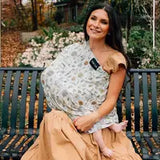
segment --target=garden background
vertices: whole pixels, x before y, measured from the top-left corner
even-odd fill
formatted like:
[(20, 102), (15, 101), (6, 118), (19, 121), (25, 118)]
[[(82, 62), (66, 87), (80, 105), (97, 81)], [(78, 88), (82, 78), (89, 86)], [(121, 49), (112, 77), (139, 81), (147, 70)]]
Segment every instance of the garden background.
[[(100, 1), (102, 2), (105, 0), (29, 0), (2, 0), (1, 11), (1, 66), (4, 67), (10, 66), (21, 67), (46, 67), (54, 60), (59, 52), (67, 45), (77, 42), (83, 42), (83, 21), (88, 10), (91, 6)], [(121, 19), (123, 31), (123, 41), (126, 52), (130, 58), (132, 63), (132, 68), (160, 68), (160, 0), (106, 0), (105, 1), (111, 4), (116, 10)]]

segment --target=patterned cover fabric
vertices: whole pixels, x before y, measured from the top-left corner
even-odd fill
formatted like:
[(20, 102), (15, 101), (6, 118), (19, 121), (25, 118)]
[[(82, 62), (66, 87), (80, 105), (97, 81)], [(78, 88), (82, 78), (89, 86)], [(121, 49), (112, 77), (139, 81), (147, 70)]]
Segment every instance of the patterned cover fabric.
[[(98, 109), (101, 104), (102, 104), (106, 97), (109, 80), (110, 75), (105, 71), (104, 71), (102, 66), (100, 66), (95, 70), (89, 63), (92, 58), (96, 58), (90, 48), (88, 42), (84, 42), (83, 44), (76, 43), (68, 46), (62, 51), (52, 63), (51, 65), (44, 70), (41, 76), (41, 80), (49, 107), (59, 110), (63, 111), (73, 120), (78, 116), (86, 115)], [(88, 132), (92, 133), (100, 129), (105, 128), (109, 126), (114, 123), (118, 123), (118, 118), (116, 108), (114, 108), (110, 113), (94, 125)], [(123, 56), (119, 57), (114, 55), (110, 57), (112, 63), (106, 62), (107, 67), (114, 72), (117, 70), (119, 64), (124, 64), (125, 67), (127, 65)]]

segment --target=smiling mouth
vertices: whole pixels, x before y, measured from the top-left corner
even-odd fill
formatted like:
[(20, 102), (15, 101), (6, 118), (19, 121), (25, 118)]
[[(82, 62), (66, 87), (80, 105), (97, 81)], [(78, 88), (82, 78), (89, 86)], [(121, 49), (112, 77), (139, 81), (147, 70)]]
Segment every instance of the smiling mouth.
[(92, 31), (90, 32), (96, 33), (100, 33), (100, 31), (93, 29), (89, 29)]

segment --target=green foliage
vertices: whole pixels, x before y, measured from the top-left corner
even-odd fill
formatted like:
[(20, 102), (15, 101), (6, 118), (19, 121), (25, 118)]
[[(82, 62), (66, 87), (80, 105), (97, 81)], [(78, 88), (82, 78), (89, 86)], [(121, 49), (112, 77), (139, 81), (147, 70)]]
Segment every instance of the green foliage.
[(5, 30), (13, 29), (18, 27), (16, 19), (11, 19), (9, 20), (4, 20), (3, 23), (2, 28), (3, 32)]
[(49, 27), (48, 29), (44, 29), (44, 27), (42, 30), (45, 35), (46, 39), (46, 41), (51, 40), (53, 39), (53, 35), (56, 31), (56, 33), (61, 33), (62, 34), (61, 37), (67, 37), (68, 35), (68, 31), (65, 30), (56, 26), (52, 26), (54, 27)]
[(150, 57), (150, 62), (145, 66), (148, 68), (160, 68), (160, 47), (158, 51), (158, 49), (155, 49), (152, 53)]
[[(42, 36), (38, 37), (31, 38), (35, 40), (34, 41), (38, 44), (42, 44), (46, 42), (45, 38)], [(30, 41), (31, 41), (31, 40), (30, 39)]]
[(9, 24), (9, 22), (10, 21), (7, 20), (3, 21), (3, 23), (2, 27), (5, 26), (3, 27), (7, 28)]
[(23, 64), (25, 63), (20, 62), (18, 67), (32, 67), (32, 65), (28, 64)]
[(157, 32), (157, 39), (156, 37), (157, 43), (157, 50), (156, 48), (153, 52), (152, 46), (153, 42), (152, 33), (152, 31), (145, 30), (145, 29), (139, 26), (135, 26), (131, 28), (128, 44), (127, 53), (131, 60), (133, 65), (133, 67), (140, 67), (144, 68), (145, 67), (156, 68), (160, 63), (160, 51), (158, 48), (160, 48), (160, 33)]
[(16, 26), (16, 20), (15, 19), (11, 19), (10, 24), (11, 29), (12, 27)]
[(68, 29), (72, 32), (76, 32), (76, 33), (84, 31), (83, 30), (83, 25), (75, 25), (77, 26), (72, 26)]
[[(65, 30), (61, 28), (58, 28), (58, 27), (54, 25), (53, 27), (46, 28), (42, 28), (42, 30), (44, 34), (43, 36), (37, 36), (31, 39), (30, 39), (29, 43), (30, 42), (34, 40), (35, 43), (38, 44), (42, 44), (46, 42), (47, 41), (52, 40), (55, 32), (57, 33), (61, 33), (61, 36), (58, 37), (59, 39), (57, 39), (57, 41), (61, 38), (64, 37), (68, 37), (68, 31)], [(78, 27), (77, 30), (78, 32)], [(74, 31), (74, 28), (73, 29)]]
[[(147, 31), (146, 31), (142, 28), (139, 26), (134, 26), (136, 27), (132, 27), (131, 31), (130, 29), (130, 34), (128, 44), (129, 42), (128, 48), (131, 49), (130, 48), (134, 49), (134, 57), (137, 57), (142, 56), (142, 58), (145, 54), (145, 50), (147, 49), (148, 45), (152, 44), (152, 37), (151, 32)], [(128, 54), (132, 55), (132, 51), (128, 50)]]
[(42, 28), (43, 32), (47, 38), (47, 40), (51, 40), (53, 37), (54, 29), (51, 27), (49, 27), (49, 30), (43, 28), (43, 30)]

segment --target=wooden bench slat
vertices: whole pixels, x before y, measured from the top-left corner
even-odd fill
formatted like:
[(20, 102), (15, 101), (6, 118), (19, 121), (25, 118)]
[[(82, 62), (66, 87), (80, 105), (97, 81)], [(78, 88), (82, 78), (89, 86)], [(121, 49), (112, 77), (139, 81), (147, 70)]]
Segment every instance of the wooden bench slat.
[(19, 134), (23, 135), (24, 134), (25, 122), (26, 118), (25, 117), (26, 109), (26, 105), (27, 93), (28, 83), (29, 71), (24, 71), (23, 74), (23, 78), (21, 91), (21, 95), (20, 108), (20, 121), (19, 130)]
[(140, 129), (140, 105), (139, 107), (140, 99), (140, 95), (139, 80), (139, 74), (138, 73), (134, 73), (133, 75), (134, 79), (134, 105), (135, 113), (134, 111), (135, 119), (135, 131), (139, 131)]
[[(0, 71), (0, 96), (2, 93), (2, 89), (3, 81), (3, 77), (4, 71)], [(0, 99), (1, 104), (2, 103), (2, 99)]]
[(3, 139), (2, 138), (2, 142), (0, 146), (0, 151), (6, 151), (3, 149), (5, 149), (8, 143), (12, 140), (14, 136), (11, 135), (6, 138), (5, 136), (5, 140)]
[[(35, 135), (31, 137), (30, 136), (28, 137), (27, 141), (24, 142), (25, 144), (23, 144), (22, 151), (21, 152), (24, 153), (34, 142), (36, 140), (37, 137), (37, 135)], [(16, 149), (18, 149), (17, 147)], [(30, 139), (29, 138), (30, 138)], [(28, 140), (29, 139), (29, 140)]]
[(133, 138), (133, 137), (130, 139), (133, 146), (135, 148), (135, 152), (139, 154), (140, 154), (136, 146), (136, 143), (134, 139)]
[(23, 146), (26, 141), (28, 141), (29, 137), (25, 136), (27, 137), (23, 138), (23, 139), (20, 143), (19, 141), (19, 145), (12, 147), (11, 151), (12, 149), (12, 152), (16, 152), (14, 153), (19, 152), (20, 152), (21, 147)]
[[(152, 129), (153, 131), (157, 131), (158, 129), (158, 118), (157, 103), (157, 87), (156, 74), (155, 73), (151, 73), (151, 93), (152, 97), (151, 95), (152, 105)], [(159, 92), (159, 96), (160, 98), (160, 94)]]
[(11, 128), (11, 132), (10, 130), (11, 134), (10, 132), (11, 135), (14, 134), (12, 135), (16, 134), (16, 130), (17, 118), (18, 113), (19, 115), (18, 110), (18, 99), (19, 83), (21, 73), (20, 71), (16, 71), (15, 76), (11, 77), (14, 78), (13, 92), (12, 97), (11, 113), (10, 121), (11, 125), (10, 124)]
[(10, 152), (10, 151), (19, 140), (20, 140), (21, 136), (19, 135), (17, 135), (13, 141), (11, 142), (13, 143), (9, 143), (11, 144), (7, 147), (6, 151)]
[(6, 80), (5, 86), (4, 97), (2, 101), (3, 101), (2, 110), (2, 128), (3, 128), (7, 129), (9, 121), (8, 119), (9, 113), (10, 96), (11, 79), (12, 77), (12, 71), (9, 71), (5, 74), (7, 75)]
[(149, 131), (149, 124), (148, 126), (149, 122), (149, 120), (148, 116), (149, 118), (148, 112), (149, 114), (148, 103), (148, 86), (147, 77), (147, 73), (142, 73), (142, 84), (143, 90), (142, 88), (143, 92), (142, 90), (143, 98), (143, 130), (145, 131)]
[[(0, 117), (2, 117), (2, 111), (3, 97), (2, 93), (3, 83), (3, 77), (4, 71), (0, 71), (0, 96), (1, 94), (0, 101)], [(4, 131), (4, 128), (3, 128), (3, 130), (3, 132), (2, 130), (2, 129), (1, 130), (0, 131), (0, 139), (2, 139), (2, 134), (4, 133), (1, 133), (6, 131)], [(1, 125), (2, 125), (1, 122), (2, 124), (2, 119), (0, 122), (0, 129), (1, 127), (2, 128)]]
[(39, 83), (39, 101), (38, 105), (39, 103), (38, 112), (38, 119), (37, 124), (38, 128), (41, 122), (43, 117), (43, 113), (44, 111), (43, 112), (44, 106), (44, 95), (43, 88), (40, 80)]
[(36, 92), (37, 75), (37, 71), (33, 71), (32, 73), (31, 80), (30, 92), (30, 96), (29, 111), (29, 131), (28, 129), (29, 134), (33, 134), (34, 122), (34, 110), (35, 106)]
[(155, 153), (153, 152), (153, 148), (155, 148), (155, 147), (152, 141), (151, 141), (150, 137), (144, 137), (145, 140), (151, 151), (151, 153)]
[(123, 121), (122, 120), (122, 103), (121, 102), (122, 96), (121, 92), (117, 101), (117, 110), (119, 122)]
[(131, 131), (131, 83), (127, 81), (129, 81), (129, 79), (127, 76), (126, 81), (127, 82), (128, 82), (125, 87), (125, 100), (126, 114), (126, 118), (128, 121), (127, 131)]

